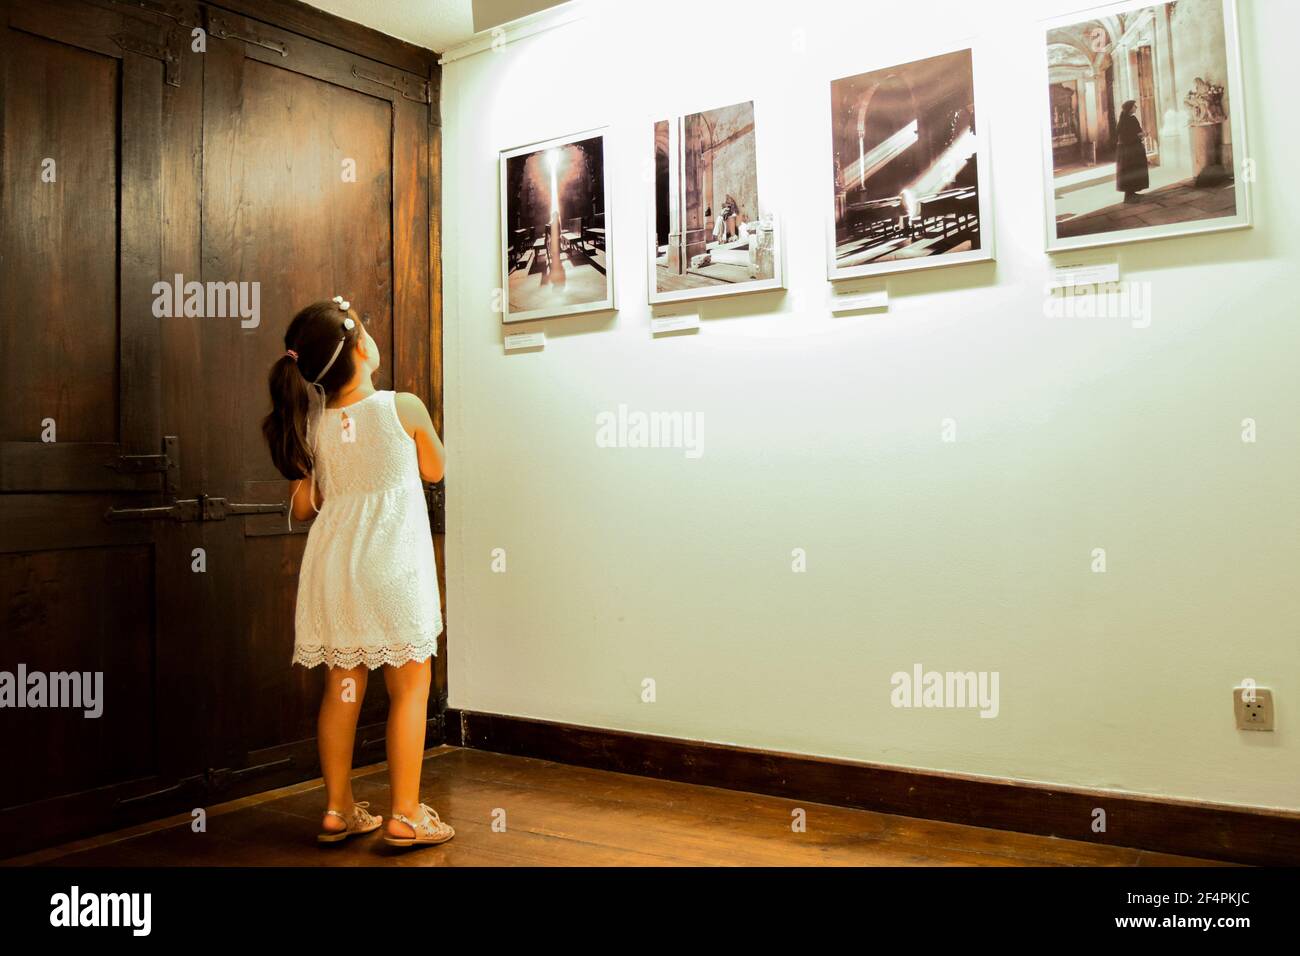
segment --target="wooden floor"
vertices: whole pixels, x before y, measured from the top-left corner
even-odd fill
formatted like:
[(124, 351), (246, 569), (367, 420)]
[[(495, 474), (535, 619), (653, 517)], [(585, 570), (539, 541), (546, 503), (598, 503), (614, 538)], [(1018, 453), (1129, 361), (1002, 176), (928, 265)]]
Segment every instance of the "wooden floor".
[[(314, 840), (324, 803), (319, 779), (209, 809), (206, 833), (193, 833), (188, 815), (10, 860), (9, 864), (93, 866), (297, 865), (488, 866), (1009, 866), (1040, 865), (1167, 866), (1224, 864), (1142, 851), (902, 817), (575, 767), (546, 761), (445, 746), (428, 752), (421, 795), (457, 832), (446, 845), (408, 850), (389, 848), (376, 834), (322, 847)], [(357, 800), (371, 800), (371, 811), (388, 817), (389, 794), (384, 764), (360, 769), (354, 788)], [(792, 809), (806, 809), (806, 832), (791, 831)], [(505, 812), (505, 832), (494, 832), (491, 821)]]

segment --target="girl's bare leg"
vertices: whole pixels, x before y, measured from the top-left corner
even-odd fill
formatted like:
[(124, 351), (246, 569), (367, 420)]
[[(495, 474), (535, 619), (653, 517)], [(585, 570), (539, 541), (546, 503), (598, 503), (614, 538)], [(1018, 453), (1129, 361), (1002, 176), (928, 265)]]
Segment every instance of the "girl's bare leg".
[[(431, 679), (431, 658), (421, 662), (409, 662), (398, 667), (385, 666), (384, 675), (390, 700), (386, 742), (392, 797), (392, 811), (415, 819), (419, 811), (419, 788), (425, 739), (428, 697)], [(416, 835), (411, 827), (391, 818), (388, 822), (388, 831), (395, 836), (410, 837)]]
[[(354, 799), (352, 787), (352, 763), (356, 728), (367, 684), (368, 669), (363, 665), (353, 669), (327, 668), (325, 686), (318, 718), (318, 747), (327, 796), (327, 808), (347, 815), (352, 810)], [(337, 831), (346, 829), (346, 824), (337, 817), (327, 814), (322, 819), (323, 831)]]

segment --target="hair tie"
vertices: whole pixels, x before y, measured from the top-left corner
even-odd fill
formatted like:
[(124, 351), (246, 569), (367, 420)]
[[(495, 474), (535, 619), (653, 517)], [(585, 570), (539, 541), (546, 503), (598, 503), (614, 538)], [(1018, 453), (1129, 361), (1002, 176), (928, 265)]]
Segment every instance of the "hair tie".
[(285, 351), (285, 355), (289, 357), (297, 363), (298, 357), (298, 353), (291, 349)]

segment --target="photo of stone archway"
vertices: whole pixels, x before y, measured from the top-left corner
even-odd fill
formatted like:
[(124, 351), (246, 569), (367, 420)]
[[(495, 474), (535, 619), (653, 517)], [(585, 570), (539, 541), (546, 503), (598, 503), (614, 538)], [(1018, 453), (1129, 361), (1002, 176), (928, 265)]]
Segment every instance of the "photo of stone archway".
[(839, 79), (831, 83), (834, 232), (831, 243), (830, 278), (834, 279), (991, 257), (989, 237), (980, 212), (987, 188), (981, 182), (980, 142), (977, 130), (973, 49), (963, 49)]
[(1113, 4), (1080, 16), (1075, 22), (1052, 24), (1046, 32), (1050, 144), (1045, 144), (1045, 162), (1051, 182), (1049, 240), (1113, 239), (1126, 233), (1148, 238), (1203, 223), (1244, 218), (1236, 166), (1242, 155), (1234, 115), (1236, 56), (1232, 0), (1174, 0), (1157, 4)]
[(654, 129), (655, 171), (652, 226), (652, 302), (773, 287), (779, 277), (774, 219), (760, 202), (758, 158), (754, 104), (746, 102), (656, 122)]

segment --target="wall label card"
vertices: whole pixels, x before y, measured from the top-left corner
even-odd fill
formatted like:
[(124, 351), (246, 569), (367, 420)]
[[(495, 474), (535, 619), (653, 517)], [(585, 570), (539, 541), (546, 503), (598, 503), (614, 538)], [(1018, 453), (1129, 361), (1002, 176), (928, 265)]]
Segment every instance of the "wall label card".
[(1053, 290), (1093, 286), (1104, 283), (1118, 282), (1120, 278), (1120, 269), (1117, 261), (1095, 263), (1072, 262), (1052, 267), (1049, 288)]
[(862, 311), (880, 311), (887, 310), (889, 305), (888, 288), (882, 288), (873, 290), (857, 291), (845, 294), (833, 295), (830, 300), (830, 311), (834, 314)]
[(698, 329), (700, 325), (699, 312), (657, 316), (652, 314), (650, 323), (652, 334), (690, 329)]
[(545, 347), (545, 334), (543, 330), (533, 332), (525, 332), (507, 333), (504, 337), (504, 346), (506, 351)]

